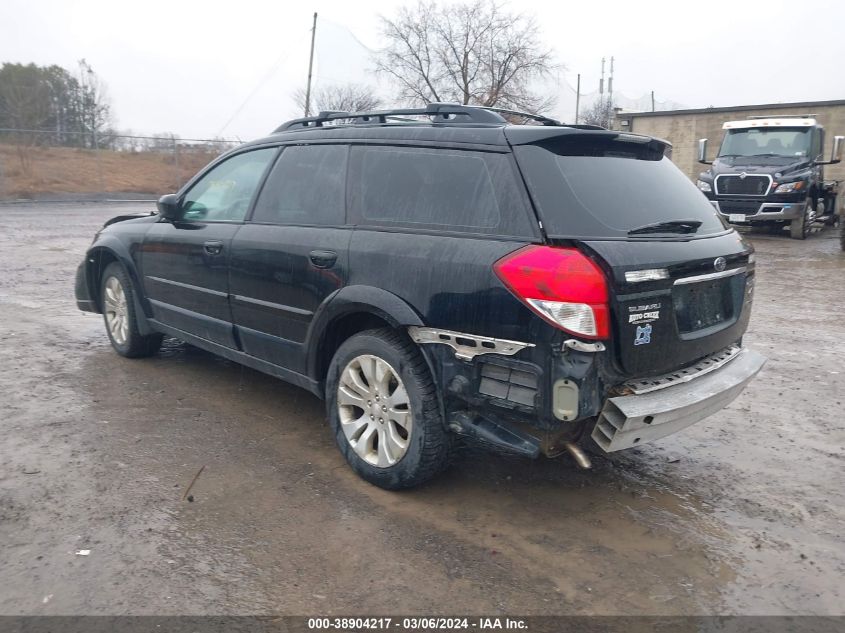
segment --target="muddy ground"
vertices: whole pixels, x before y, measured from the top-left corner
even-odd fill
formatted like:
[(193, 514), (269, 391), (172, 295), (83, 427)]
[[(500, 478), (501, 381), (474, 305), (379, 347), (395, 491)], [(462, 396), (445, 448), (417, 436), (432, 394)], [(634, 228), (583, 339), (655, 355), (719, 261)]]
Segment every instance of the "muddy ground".
[[(73, 271), (97, 228), (110, 216), (145, 206), (127, 205), (0, 205), (0, 607), (2, 614), (498, 614), (845, 614), (845, 458), (845, 362), (845, 258), (831, 230), (800, 243), (778, 236), (751, 235), (759, 253), (756, 306), (746, 341), (771, 359), (759, 377), (728, 409), (678, 435), (596, 463), (593, 472), (578, 471), (568, 458), (532, 462), (473, 452), (447, 474), (421, 489), (396, 494), (369, 487), (345, 466), (325, 425), (322, 403), (304, 391), (172, 340), (155, 359), (128, 361), (111, 352), (99, 316), (77, 312), (72, 295)], [(184, 489), (203, 465), (192, 503), (181, 500)]]

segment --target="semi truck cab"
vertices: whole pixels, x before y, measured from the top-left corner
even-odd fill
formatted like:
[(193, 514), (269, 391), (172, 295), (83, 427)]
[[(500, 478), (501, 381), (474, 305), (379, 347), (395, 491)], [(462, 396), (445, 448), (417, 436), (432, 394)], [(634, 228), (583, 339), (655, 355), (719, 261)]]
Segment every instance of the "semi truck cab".
[(804, 115), (769, 117), (751, 117), (746, 120), (724, 122), (722, 127), (725, 132), (717, 155), (713, 161), (707, 160), (707, 139), (699, 139), (699, 162), (711, 167), (700, 174), (696, 184), (724, 219), (732, 224), (765, 226), (778, 232), (788, 225), (792, 239), (805, 239), (815, 221), (821, 221), (832, 224), (835, 220), (836, 199), (840, 182), (824, 179), (824, 165), (840, 163), (843, 136), (835, 136), (830, 160), (823, 160), (824, 129), (811, 114)]

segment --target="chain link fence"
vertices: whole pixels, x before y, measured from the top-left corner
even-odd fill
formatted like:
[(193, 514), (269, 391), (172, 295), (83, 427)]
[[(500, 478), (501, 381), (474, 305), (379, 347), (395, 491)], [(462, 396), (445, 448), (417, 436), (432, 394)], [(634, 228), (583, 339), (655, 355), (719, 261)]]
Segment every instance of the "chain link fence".
[(222, 153), (238, 145), (240, 141), (220, 138), (204, 139), (185, 139), (172, 135), (146, 136), (126, 134), (95, 134), (50, 130), (35, 130), (0, 128), (0, 201), (45, 200), (152, 199), (166, 193), (175, 191), (200, 169)]

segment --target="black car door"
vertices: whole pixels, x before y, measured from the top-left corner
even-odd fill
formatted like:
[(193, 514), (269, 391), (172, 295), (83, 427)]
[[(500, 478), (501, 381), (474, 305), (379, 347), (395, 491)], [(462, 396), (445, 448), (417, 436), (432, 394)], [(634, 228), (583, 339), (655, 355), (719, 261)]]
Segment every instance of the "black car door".
[(346, 283), (348, 246), (352, 229), (345, 227), (345, 181), (348, 146), (323, 144), (306, 146), (287, 146), (280, 154), (257, 200), (251, 219), (241, 229), (232, 241), (229, 282), (233, 319), (243, 350), (248, 354), (299, 373), (305, 373), (303, 345), (314, 313), (323, 301)]
[(152, 306), (154, 318), (164, 324), (221, 345), (236, 347), (228, 298), (228, 273), (229, 249), (232, 238), (241, 226), (261, 181), (278, 149), (264, 148), (235, 154), (211, 168), (194, 183), (180, 199), (182, 214), (179, 220), (157, 222), (147, 233), (142, 246), (141, 261), (144, 291)]

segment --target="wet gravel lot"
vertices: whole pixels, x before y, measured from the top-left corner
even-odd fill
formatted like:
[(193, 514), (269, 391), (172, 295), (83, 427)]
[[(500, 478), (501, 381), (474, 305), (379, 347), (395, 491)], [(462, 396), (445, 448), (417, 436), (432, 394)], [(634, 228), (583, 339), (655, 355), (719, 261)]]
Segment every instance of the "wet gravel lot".
[[(345, 466), (324, 423), (323, 404), (304, 391), (169, 339), (158, 357), (131, 361), (111, 352), (100, 317), (75, 310), (72, 275), (95, 231), (109, 216), (148, 209), (148, 204), (0, 205), (0, 603), (2, 614), (569, 614), (845, 614), (845, 421), (845, 257), (830, 229), (802, 243), (777, 236), (751, 234), (758, 251), (757, 295), (747, 343), (770, 357), (759, 377), (728, 409), (671, 438), (595, 462), (594, 471), (578, 471), (569, 459), (526, 461), (473, 452), (438, 480), (417, 490), (394, 494), (368, 486)], [(183, 492), (202, 465), (205, 469), (193, 488), (194, 502), (182, 501)]]

